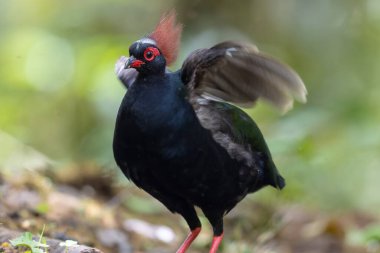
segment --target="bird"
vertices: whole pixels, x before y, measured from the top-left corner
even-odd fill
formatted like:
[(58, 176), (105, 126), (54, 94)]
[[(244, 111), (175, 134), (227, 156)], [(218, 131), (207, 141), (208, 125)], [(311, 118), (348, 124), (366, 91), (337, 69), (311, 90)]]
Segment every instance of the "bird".
[(163, 15), (153, 31), (135, 42), (129, 48), (129, 57), (122, 56), (114, 66), (117, 76), (127, 89), (117, 114), (113, 140), (113, 152), (116, 163), (126, 177), (161, 203), (170, 211), (182, 216), (191, 230), (176, 253), (185, 253), (201, 231), (202, 226), (195, 208), (199, 208), (212, 226), (213, 236), (209, 253), (216, 253), (224, 235), (223, 218), (242, 200), (249, 194), (257, 191), (266, 186), (281, 189), (285, 187), (285, 180), (280, 174), (273, 160), (269, 149), (257, 124), (243, 109), (253, 107), (259, 99), (269, 102), (284, 112), (292, 107), (294, 100), (306, 102), (307, 91), (303, 82), (297, 73), (285, 64), (259, 51), (257, 47), (249, 42), (225, 41), (208, 48), (199, 49), (192, 52), (177, 71), (172, 71), (168, 68), (177, 58), (183, 26), (177, 20), (177, 13), (173, 10)]

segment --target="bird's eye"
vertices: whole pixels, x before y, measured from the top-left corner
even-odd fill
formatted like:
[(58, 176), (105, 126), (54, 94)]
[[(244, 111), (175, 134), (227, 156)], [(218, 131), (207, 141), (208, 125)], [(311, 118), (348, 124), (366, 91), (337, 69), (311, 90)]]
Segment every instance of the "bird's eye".
[(148, 51), (145, 56), (145, 58), (150, 59), (153, 57), (153, 53), (150, 51)]
[(152, 47), (148, 47), (144, 52), (144, 57), (147, 61), (151, 61), (155, 59), (154, 58), (160, 54), (157, 48)]

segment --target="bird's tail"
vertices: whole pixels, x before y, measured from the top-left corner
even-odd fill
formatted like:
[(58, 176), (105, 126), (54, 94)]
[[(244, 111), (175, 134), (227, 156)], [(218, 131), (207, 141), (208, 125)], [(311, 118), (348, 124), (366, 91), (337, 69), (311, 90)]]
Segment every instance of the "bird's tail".
[(266, 174), (267, 176), (266, 181), (267, 179), (267, 183), (275, 188), (280, 189), (280, 190), (284, 188), (286, 184), (285, 181), (285, 180), (279, 173), (277, 168), (274, 163), (272, 159), (270, 158), (268, 161), (266, 169), (268, 173)]
[(272, 185), (275, 187), (281, 190), (282, 189), (285, 187), (286, 183), (285, 184), (285, 180), (281, 175), (277, 175), (275, 185)]

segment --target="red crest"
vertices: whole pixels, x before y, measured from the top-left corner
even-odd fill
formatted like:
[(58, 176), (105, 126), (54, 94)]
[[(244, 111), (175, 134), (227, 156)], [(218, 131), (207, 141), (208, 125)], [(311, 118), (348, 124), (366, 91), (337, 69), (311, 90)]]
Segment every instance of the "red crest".
[(178, 53), (180, 43), (182, 28), (182, 24), (177, 23), (176, 18), (176, 14), (175, 10), (173, 10), (162, 16), (161, 20), (154, 30), (148, 37), (154, 40), (157, 44), (157, 46), (161, 51), (166, 60), (167, 65), (171, 64), (176, 60)]

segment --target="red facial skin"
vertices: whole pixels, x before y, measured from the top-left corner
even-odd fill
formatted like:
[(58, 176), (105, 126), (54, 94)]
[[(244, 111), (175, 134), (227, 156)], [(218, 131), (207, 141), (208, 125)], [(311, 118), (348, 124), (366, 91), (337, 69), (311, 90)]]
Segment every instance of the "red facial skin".
[(149, 47), (147, 48), (146, 48), (144, 52), (144, 56), (145, 60), (149, 61), (153, 61), (154, 60), (156, 56), (160, 55), (160, 53), (158, 49), (153, 47)]
[[(144, 56), (145, 60), (149, 62), (154, 60), (155, 58), (156, 57), (160, 55), (160, 53), (158, 49), (153, 47), (148, 47), (144, 52)], [(135, 68), (136, 69), (141, 67), (146, 62), (136, 59), (135, 59), (130, 63), (129, 67), (131, 68)]]
[(144, 64), (145, 64), (143, 61), (139, 60), (134, 60), (130, 65), (129, 67), (132, 68), (139, 68)]

